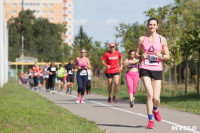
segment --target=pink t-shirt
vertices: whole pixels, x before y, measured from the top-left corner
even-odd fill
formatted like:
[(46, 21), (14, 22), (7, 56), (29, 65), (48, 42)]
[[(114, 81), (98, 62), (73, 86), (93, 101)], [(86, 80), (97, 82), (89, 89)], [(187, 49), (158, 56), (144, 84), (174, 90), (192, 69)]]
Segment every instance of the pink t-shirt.
[(161, 59), (158, 57), (154, 55), (154, 51), (160, 52), (161, 54), (162, 50), (162, 46), (160, 36), (158, 33), (156, 41), (152, 42), (149, 42), (146, 35), (145, 34), (144, 40), (142, 45), (143, 53), (147, 53), (147, 58), (143, 58), (141, 63), (140, 68), (148, 70), (157, 71), (162, 71), (162, 66)]

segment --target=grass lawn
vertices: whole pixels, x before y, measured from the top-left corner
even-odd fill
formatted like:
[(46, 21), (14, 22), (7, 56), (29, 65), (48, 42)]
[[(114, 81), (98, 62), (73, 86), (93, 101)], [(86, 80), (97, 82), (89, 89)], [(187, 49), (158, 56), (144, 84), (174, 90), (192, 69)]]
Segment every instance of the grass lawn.
[(0, 88), (0, 132), (26, 132), (49, 133), (65, 133), (72, 132), (91, 133), (106, 132), (99, 129), (94, 122), (87, 121), (86, 119), (77, 116), (73, 114), (67, 110), (61, 107), (56, 105), (50, 101), (43, 97), (31, 91), (20, 85), (15, 81), (10, 81), (2, 88)]
[[(179, 88), (178, 95), (176, 96), (174, 95), (174, 91), (167, 89), (165, 89), (165, 93), (163, 94), (161, 94), (161, 107), (166, 107), (174, 109), (181, 111), (188, 112), (196, 114), (200, 114), (200, 96), (198, 97), (197, 98), (196, 92), (188, 90), (188, 94), (186, 97), (184, 94), (184, 90), (180, 89)], [(124, 100), (128, 100), (129, 98), (128, 93), (128, 89), (124, 87), (121, 87), (116, 97)], [(136, 93), (136, 97), (135, 101), (141, 103), (146, 103), (146, 93), (144, 92), (139, 92), (139, 90), (137, 90)], [(103, 88), (94, 88), (92, 87), (91, 91), (93, 92), (91, 93), (101, 94), (107, 96), (107, 92), (106, 88), (102, 89)], [(128, 105), (128, 102), (127, 103)]]

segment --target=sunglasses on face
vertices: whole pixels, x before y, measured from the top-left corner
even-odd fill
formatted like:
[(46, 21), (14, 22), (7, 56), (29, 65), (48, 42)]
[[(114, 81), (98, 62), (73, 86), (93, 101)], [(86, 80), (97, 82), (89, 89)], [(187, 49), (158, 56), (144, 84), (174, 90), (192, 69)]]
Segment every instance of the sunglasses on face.
[(80, 52), (83, 53), (87, 53), (85, 52)]
[(114, 48), (114, 46), (109, 47), (112, 48)]

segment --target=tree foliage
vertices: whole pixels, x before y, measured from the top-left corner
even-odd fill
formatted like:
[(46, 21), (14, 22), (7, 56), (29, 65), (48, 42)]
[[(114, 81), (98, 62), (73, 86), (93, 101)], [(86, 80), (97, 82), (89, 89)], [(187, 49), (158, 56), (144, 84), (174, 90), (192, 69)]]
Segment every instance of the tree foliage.
[(62, 34), (66, 31), (65, 26), (66, 25), (61, 24), (57, 24), (51, 23), (46, 19), (36, 19), (32, 11), (28, 10), (19, 13), (19, 16), (15, 18), (11, 18), (8, 23), (9, 31), (9, 46), (10, 44), (9, 51), (9, 60), (11, 61), (15, 61), (15, 58), (19, 57), (21, 55), (22, 51), (22, 36), (24, 36), (24, 55), (27, 56), (32, 56), (38, 58), (39, 61), (61, 61), (65, 58), (66, 58), (67, 54), (70, 54), (70, 47), (63, 43)]

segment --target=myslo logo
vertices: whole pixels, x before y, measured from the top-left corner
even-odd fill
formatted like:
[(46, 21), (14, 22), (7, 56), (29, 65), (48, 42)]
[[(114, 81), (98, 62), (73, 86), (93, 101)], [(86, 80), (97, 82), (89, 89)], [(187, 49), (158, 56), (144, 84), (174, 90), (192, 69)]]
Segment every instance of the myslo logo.
[(176, 131), (196, 131), (197, 129), (197, 127), (195, 126), (170, 126), (172, 127), (171, 130)]

